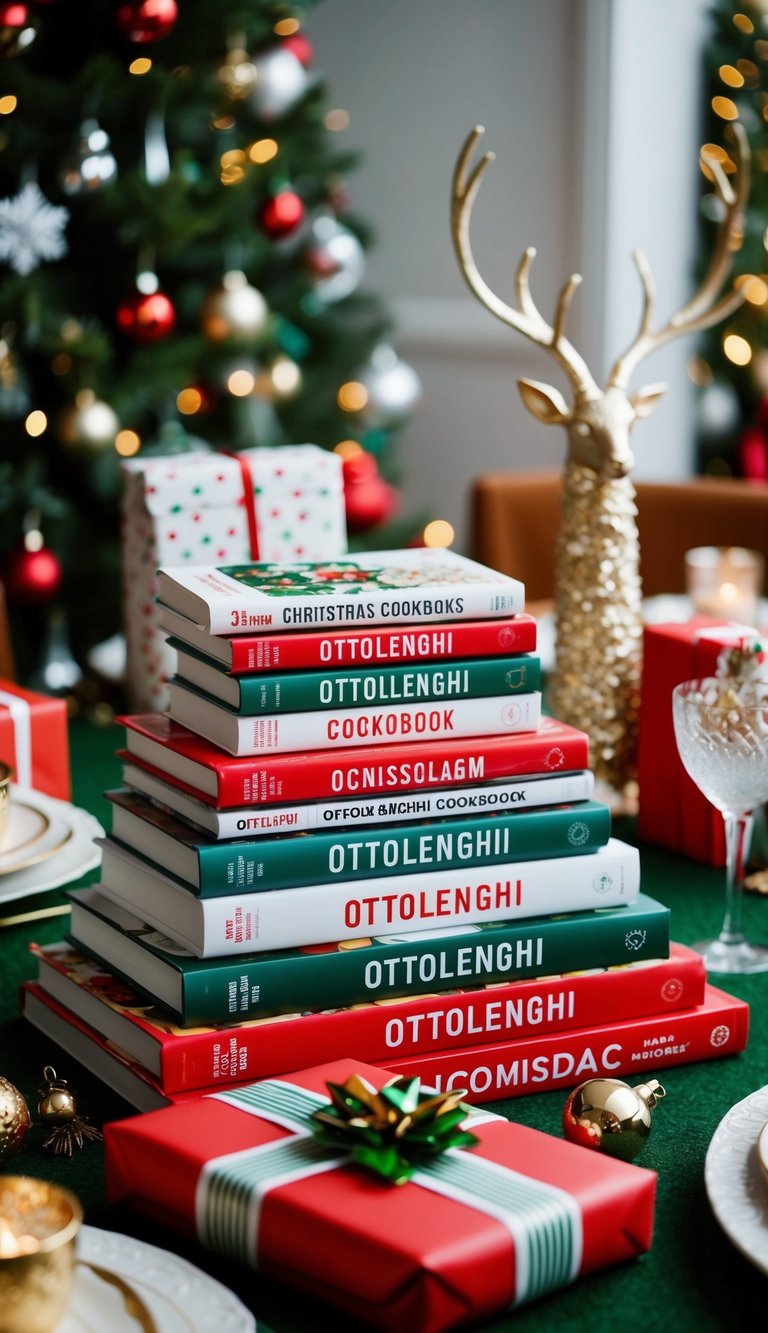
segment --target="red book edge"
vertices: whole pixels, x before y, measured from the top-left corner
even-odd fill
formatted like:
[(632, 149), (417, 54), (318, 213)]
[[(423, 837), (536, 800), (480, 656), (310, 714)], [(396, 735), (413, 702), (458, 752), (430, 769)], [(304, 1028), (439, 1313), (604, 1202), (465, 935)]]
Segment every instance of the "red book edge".
[[(433, 994), (429, 992), (398, 1001), (372, 1002), (335, 1010), (278, 1016), (189, 1030), (179, 1027), (158, 1007), (137, 994), (96, 961), (90, 964), (104, 983), (92, 987), (72, 980), (65, 964), (32, 946), (32, 952), (50, 967), (148, 1035), (160, 1046), (161, 1074), (157, 1082), (165, 1093), (254, 1080), (292, 1071), (314, 1060), (331, 1059), (340, 1048), (371, 1062), (416, 1056), (424, 1049), (423, 1024), (410, 1026), (413, 1036), (407, 1040), (408, 1018), (427, 1012), (474, 1013), (478, 1006), (499, 1005), (500, 1018), (507, 999), (520, 1001), (572, 991), (575, 995), (573, 1016), (547, 1031), (552, 1034), (598, 1025), (600, 1013), (611, 1012), (616, 1022), (634, 1019), (639, 1004), (643, 1014), (671, 1014), (700, 1004), (704, 999), (706, 975), (702, 957), (683, 945), (672, 944), (670, 958), (635, 968), (623, 966)], [(476, 1027), (473, 1032), (459, 1031), (453, 1038), (442, 1029), (435, 1038), (435, 1051), (484, 1044), (484, 1036)], [(387, 1044), (387, 1027), (400, 1020), (404, 1042), (396, 1053)], [(536, 1032), (517, 1032), (493, 1038), (494, 1042), (533, 1040)], [(118, 995), (128, 993), (128, 1001), (110, 998), (110, 989)], [(95, 1029), (93, 1037), (101, 1043), (107, 1040)], [(55, 1005), (61, 1002), (40, 986)], [(218, 1061), (219, 1075), (213, 1072), (214, 1059)], [(78, 1025), (85, 1021), (72, 1014)]]
[[(749, 1004), (707, 984), (704, 1004), (671, 1016), (653, 1016), (626, 1022), (609, 1023), (571, 1032), (444, 1052), (419, 1058), (389, 1061), (386, 1067), (394, 1074), (416, 1075), (439, 1091), (460, 1089), (467, 1102), (481, 1102), (572, 1086), (590, 1077), (641, 1074), (646, 1080), (655, 1070), (738, 1053), (746, 1047), (749, 1024)], [(512, 1082), (514, 1065), (520, 1070), (517, 1083)]]
[[(129, 750), (130, 761), (185, 791), (221, 808), (334, 798), (364, 793), (372, 795), (425, 787), (456, 786), (498, 778), (577, 771), (588, 767), (588, 735), (566, 724), (545, 717), (538, 730), (507, 736), (486, 736), (393, 745), (317, 750), (268, 756), (234, 757), (178, 726), (174, 728), (181, 744), (160, 737), (161, 728), (146, 726), (143, 721), (164, 720), (166, 733), (169, 729), (164, 715), (149, 714), (119, 718), (119, 722), (147, 739), (215, 772), (219, 783), (218, 799), (206, 794)], [(483, 758), (483, 773), (472, 773), (463, 778), (431, 779), (420, 784), (410, 779), (364, 787), (349, 786), (342, 777), (372, 764), (388, 772), (407, 765), (454, 763), (472, 758)]]

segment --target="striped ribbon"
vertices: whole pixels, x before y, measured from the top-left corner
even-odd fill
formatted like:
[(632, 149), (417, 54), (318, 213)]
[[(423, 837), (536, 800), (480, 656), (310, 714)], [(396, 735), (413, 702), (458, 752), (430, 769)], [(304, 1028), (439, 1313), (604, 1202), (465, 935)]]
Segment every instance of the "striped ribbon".
[[(214, 1094), (213, 1098), (293, 1131), (294, 1137), (216, 1157), (204, 1165), (197, 1187), (196, 1226), (202, 1244), (257, 1268), (262, 1203), (268, 1192), (290, 1182), (335, 1169), (350, 1161), (348, 1153), (334, 1153), (313, 1134), (311, 1116), (318, 1107), (328, 1105), (328, 1098), (278, 1079)], [(576, 1200), (564, 1190), (534, 1179), (463, 1150), (452, 1149), (415, 1173), (411, 1182), (496, 1219), (509, 1233), (514, 1244), (516, 1274), (514, 1306), (565, 1284), (577, 1276), (582, 1261), (582, 1216)], [(471, 1126), (501, 1118), (486, 1112), (469, 1111), (466, 1121)]]
[(24, 699), (7, 691), (0, 691), (0, 706), (6, 707), (9, 711), (14, 732), (14, 748), (15, 752), (14, 779), (19, 786), (32, 787), (32, 753), (30, 704)]

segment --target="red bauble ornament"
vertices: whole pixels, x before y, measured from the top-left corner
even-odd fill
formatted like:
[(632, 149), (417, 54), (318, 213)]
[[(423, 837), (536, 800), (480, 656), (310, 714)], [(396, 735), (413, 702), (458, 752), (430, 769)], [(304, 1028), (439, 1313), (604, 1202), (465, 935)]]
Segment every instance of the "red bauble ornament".
[(375, 457), (361, 448), (343, 456), (342, 467), (343, 478), (345, 489), (369, 481), (374, 477), (378, 476), (378, 467)]
[(740, 472), (747, 480), (755, 483), (768, 481), (768, 447), (764, 430), (757, 426), (752, 426), (743, 433), (739, 441), (737, 448)]
[(380, 476), (375, 458), (362, 449), (343, 458), (344, 495), (347, 525), (350, 532), (364, 531), (385, 522), (393, 516), (399, 504), (399, 493)]
[(284, 39), (281, 44), (282, 48), (290, 51), (306, 69), (311, 65), (314, 59), (314, 51), (311, 44), (303, 34), (297, 32)]
[(258, 221), (263, 230), (270, 239), (279, 240), (292, 234), (301, 224), (305, 215), (304, 203), (294, 191), (286, 189), (267, 199), (261, 206), (258, 213)]
[(178, 15), (178, 8), (176, 0), (130, 0), (117, 6), (116, 21), (123, 35), (130, 41), (136, 44), (148, 44), (164, 38), (172, 30)]
[(43, 606), (53, 600), (60, 588), (63, 575), (61, 564), (57, 556), (45, 547), (35, 550), (28, 550), (23, 547), (11, 554), (5, 571), (4, 580), (6, 595), (10, 601), (26, 606)]
[(175, 324), (175, 310), (169, 298), (159, 291), (149, 294), (136, 292), (118, 308), (116, 316), (118, 327), (136, 343), (150, 343), (164, 339), (172, 332)]
[(27, 4), (15, 3), (0, 4), (0, 27), (14, 29), (24, 28), (29, 21), (29, 10)]

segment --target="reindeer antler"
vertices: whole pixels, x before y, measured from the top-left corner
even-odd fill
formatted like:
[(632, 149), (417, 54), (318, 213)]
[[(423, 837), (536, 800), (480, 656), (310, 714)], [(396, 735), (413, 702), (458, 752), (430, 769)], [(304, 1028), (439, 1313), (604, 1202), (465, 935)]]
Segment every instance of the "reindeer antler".
[(713, 175), (716, 193), (724, 210), (707, 270), (696, 293), (664, 326), (653, 332), (650, 327), (656, 293), (652, 273), (645, 255), (639, 251), (632, 255), (643, 286), (643, 308), (639, 330), (632, 344), (615, 363), (609, 375), (608, 385), (626, 388), (634, 370), (641, 359), (673, 338), (706, 329), (735, 311), (744, 300), (744, 291), (737, 287), (716, 299), (731, 267), (733, 252), (739, 248), (750, 183), (749, 171), (750, 155), (749, 143), (742, 125), (736, 121), (732, 126), (736, 143), (737, 171), (737, 190), (733, 189), (719, 161), (702, 151), (701, 157)]
[(484, 154), (469, 174), (469, 162), (480, 136), (485, 132), (483, 126), (476, 126), (469, 134), (460, 152), (453, 175), (451, 213), (452, 235), (459, 263), (469, 287), (491, 313), (535, 343), (551, 351), (561, 365), (577, 392), (582, 395), (599, 395), (599, 390), (584, 360), (564, 335), (564, 326), (572, 297), (582, 278), (577, 274), (572, 274), (561, 289), (552, 327), (545, 321), (531, 295), (529, 281), (530, 267), (537, 251), (531, 246), (523, 254), (515, 274), (515, 287), (520, 310), (506, 304), (491, 289), (480, 274), (472, 253), (469, 234), (471, 211), (484, 174), (495, 155), (490, 152)]

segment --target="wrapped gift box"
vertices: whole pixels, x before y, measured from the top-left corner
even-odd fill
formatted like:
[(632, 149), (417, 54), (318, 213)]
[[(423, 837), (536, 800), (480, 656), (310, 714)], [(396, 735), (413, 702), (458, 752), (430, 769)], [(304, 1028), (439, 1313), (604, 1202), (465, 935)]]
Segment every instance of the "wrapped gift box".
[(465, 1123), (480, 1140), (469, 1148), (451, 1150), (404, 1185), (393, 1185), (318, 1142), (309, 1128), (311, 1110), (328, 1101), (327, 1081), (342, 1082), (357, 1072), (379, 1089), (390, 1075), (350, 1059), (251, 1085), (105, 1126), (108, 1193), (113, 1202), (126, 1202), (207, 1245), (319, 1299), (376, 1328), (432, 1333), (470, 1323), (548, 1292), (598, 1268), (637, 1255), (651, 1245), (655, 1174), (484, 1112), (472, 1111)]
[(64, 701), (29, 691), (4, 680), (0, 680), (0, 759), (13, 769), (15, 783), (23, 787), (30, 787), (57, 798), (69, 801), (71, 793), (68, 740), (67, 707)]
[(754, 636), (757, 631), (712, 617), (698, 616), (687, 622), (652, 625), (645, 628), (638, 754), (639, 805), (638, 834), (643, 840), (659, 844), (715, 866), (725, 864), (724, 818), (705, 798), (684, 769), (677, 750), (672, 713), (672, 693), (674, 686), (686, 680), (715, 675), (718, 657), (724, 648), (736, 645), (746, 634)]
[(123, 465), (125, 479), (122, 534), (124, 594), (123, 603), (127, 650), (126, 679), (133, 710), (162, 710), (166, 705), (166, 680), (173, 670), (173, 654), (155, 620), (156, 570), (159, 564), (236, 564), (258, 559), (270, 561), (313, 560), (344, 554), (347, 550), (341, 457), (312, 444), (266, 449), (256, 448), (234, 455), (202, 451), (170, 457), (128, 460)]

